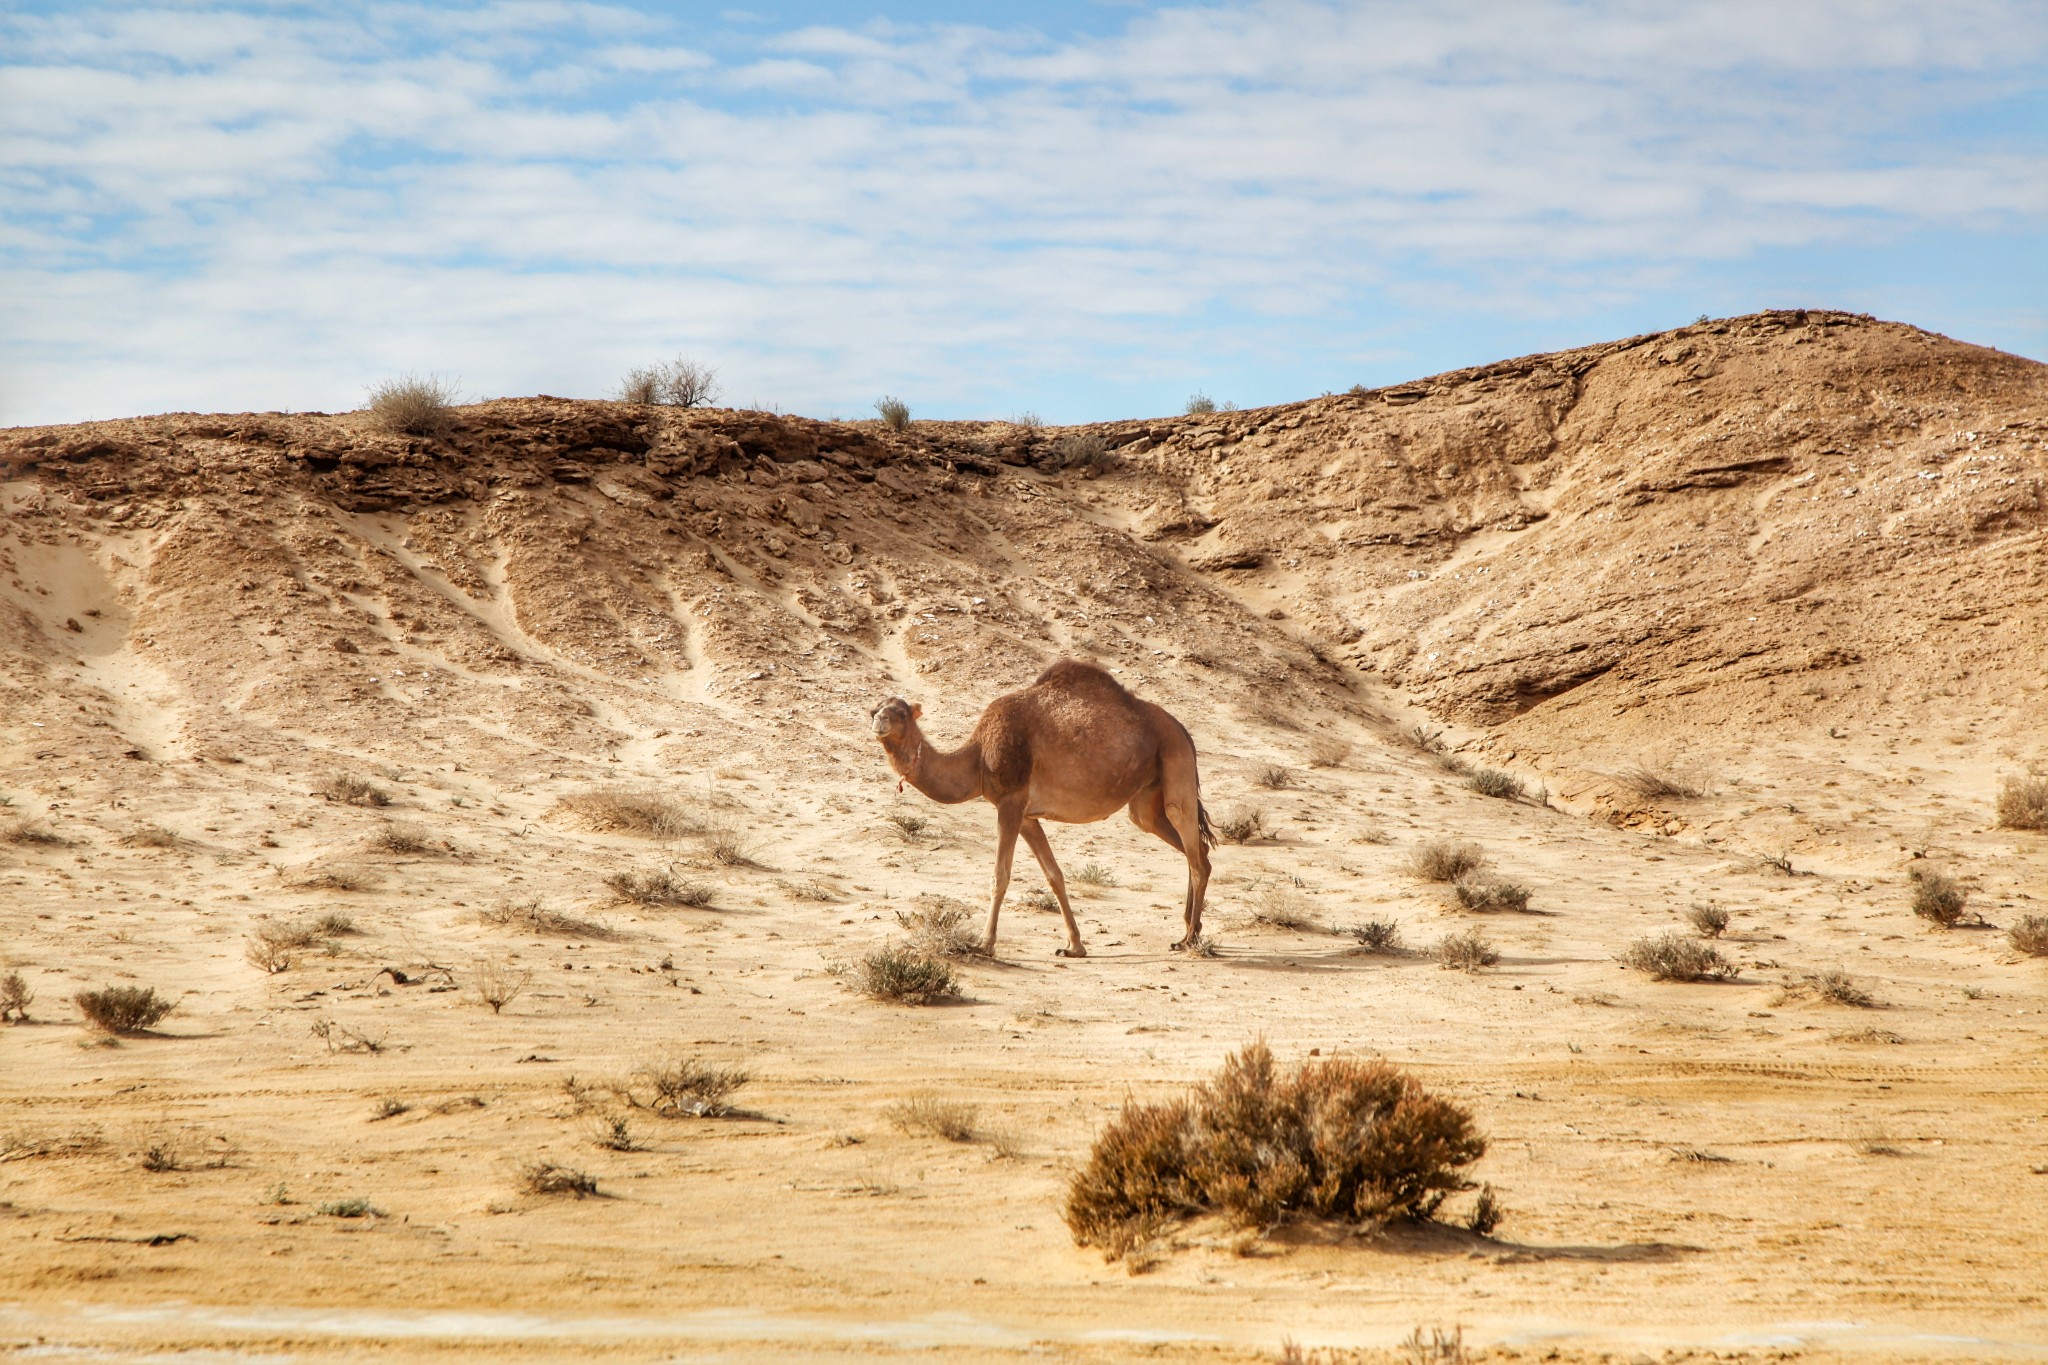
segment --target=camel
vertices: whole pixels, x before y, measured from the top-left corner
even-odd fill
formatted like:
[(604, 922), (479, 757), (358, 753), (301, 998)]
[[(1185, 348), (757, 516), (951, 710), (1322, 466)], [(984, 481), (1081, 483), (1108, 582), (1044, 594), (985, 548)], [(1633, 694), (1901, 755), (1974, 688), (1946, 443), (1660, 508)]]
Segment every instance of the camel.
[(1199, 937), (1214, 836), (1200, 795), (1195, 746), (1186, 728), (1161, 706), (1137, 698), (1101, 667), (1064, 658), (1047, 668), (1028, 686), (989, 702), (964, 745), (949, 753), (934, 749), (918, 727), (922, 707), (893, 696), (873, 710), (870, 723), (895, 774), (936, 802), (956, 805), (979, 797), (996, 806), (998, 840), (991, 906), (981, 949), (993, 957), (999, 917), (1010, 877), (1015, 844), (1020, 833), (1035, 856), (1060, 907), (1068, 942), (1056, 955), (1075, 958), (1087, 956), (1061, 873), (1040, 821), (1092, 824), (1125, 807), (1134, 823), (1185, 855), (1189, 872), (1182, 937), (1172, 949), (1188, 949)]

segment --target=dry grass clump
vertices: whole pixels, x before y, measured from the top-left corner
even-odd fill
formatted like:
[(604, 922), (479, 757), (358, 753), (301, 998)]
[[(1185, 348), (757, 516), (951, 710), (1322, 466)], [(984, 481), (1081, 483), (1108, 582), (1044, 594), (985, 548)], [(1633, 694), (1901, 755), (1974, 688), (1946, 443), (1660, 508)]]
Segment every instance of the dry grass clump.
[(621, 383), (619, 398), (625, 402), (688, 408), (709, 404), (717, 394), (716, 370), (679, 356), (675, 360), (629, 370)]
[(1501, 911), (1526, 912), (1531, 896), (1530, 889), (1520, 884), (1480, 874), (1468, 873), (1453, 881), (1453, 893), (1459, 904), (1466, 909), (1485, 912)]
[(1283, 790), (1293, 785), (1294, 777), (1291, 771), (1283, 765), (1268, 763), (1256, 768), (1252, 774), (1252, 780), (1257, 785), (1270, 790)]
[(362, 868), (336, 863), (303, 868), (285, 875), (292, 888), (303, 890), (328, 890), (344, 892), (355, 892), (370, 888), (374, 879)]
[(383, 1216), (382, 1211), (374, 1207), (371, 1200), (365, 1197), (352, 1197), (338, 1200), (323, 1202), (317, 1206), (315, 1211), (318, 1215), (349, 1219), (377, 1216)]
[(920, 812), (912, 811), (892, 811), (885, 814), (884, 818), (907, 840), (917, 838), (930, 824), (930, 817)]
[(1305, 899), (1290, 887), (1279, 883), (1270, 883), (1256, 889), (1249, 900), (1249, 916), (1254, 923), (1295, 931), (1321, 930), (1322, 926), (1314, 917)]
[(64, 846), (69, 842), (38, 821), (25, 818), (16, 818), (0, 824), (0, 843), (18, 846), (42, 846), (47, 847)]
[(1642, 799), (1700, 799), (1708, 793), (1694, 781), (1668, 770), (1645, 764), (1635, 764), (1615, 774), (1615, 780), (1625, 789)]
[(1311, 740), (1307, 753), (1308, 761), (1312, 768), (1335, 768), (1341, 766), (1350, 755), (1352, 747), (1349, 742), (1330, 736), (1318, 736)]
[(1440, 968), (1472, 972), (1496, 965), (1500, 959), (1499, 951), (1475, 928), (1464, 932), (1446, 935), (1437, 945), (1436, 955)]
[(1190, 395), (1184, 404), (1183, 411), (1185, 415), (1214, 415), (1218, 410), (1216, 402), (1206, 394), (1199, 391)]
[(175, 1009), (175, 1002), (157, 994), (153, 987), (111, 987), (80, 992), (73, 999), (89, 1023), (109, 1034), (126, 1034), (150, 1029)]
[(488, 956), (477, 960), (472, 971), (471, 987), (481, 1003), (487, 1005), (495, 1015), (519, 996), (530, 982), (532, 974), (529, 969), (515, 967), (502, 957)]
[(1070, 874), (1072, 880), (1092, 885), (1113, 888), (1118, 885), (1118, 879), (1110, 868), (1099, 862), (1091, 861), (1082, 864)]
[(1432, 839), (1418, 845), (1407, 860), (1406, 869), (1410, 875), (1422, 880), (1436, 882), (1455, 882), (1478, 871), (1486, 863), (1486, 854), (1477, 844), (1449, 839)]
[(625, 834), (658, 839), (673, 839), (700, 832), (701, 827), (676, 800), (660, 792), (615, 787), (594, 789), (562, 798), (558, 805), (596, 832)]
[(36, 997), (19, 971), (11, 971), (0, 979), (0, 1022), (17, 1023), (31, 1022), (28, 1007)]
[(419, 825), (403, 823), (388, 823), (369, 838), (368, 844), (374, 850), (395, 855), (418, 855), (442, 851), (446, 846), (435, 841), (430, 831)]
[(926, 1006), (958, 995), (957, 981), (951, 969), (944, 962), (911, 947), (891, 945), (869, 952), (853, 965), (834, 968), (835, 974), (845, 977), (857, 991), (872, 998)]
[(1255, 1043), (1227, 1058), (1219, 1075), (1182, 1098), (1154, 1104), (1131, 1103), (1097, 1136), (1087, 1164), (1070, 1179), (1063, 1216), (1077, 1244), (1099, 1246), (1111, 1260), (1139, 1251), (1170, 1221), (1216, 1209), (1242, 1228), (1267, 1229), (1291, 1217), (1318, 1217), (1373, 1225), (1398, 1217), (1432, 1218), (1448, 1195), (1473, 1187), (1459, 1172), (1487, 1150), (1465, 1110), (1426, 1092), (1419, 1083), (1386, 1063), (1337, 1058), (1311, 1060), (1283, 1074), (1264, 1043)]
[(391, 804), (389, 794), (368, 781), (354, 774), (343, 772), (334, 774), (314, 789), (313, 794), (328, 800), (358, 806), (380, 808)]
[(1841, 968), (1835, 968), (1806, 976), (1796, 986), (1788, 987), (1788, 993), (1801, 989), (1810, 989), (1821, 1001), (1861, 1008), (1874, 1008), (1877, 1004), (1876, 999)]
[(1370, 920), (1354, 927), (1349, 932), (1364, 952), (1385, 955), (1390, 955), (1400, 952), (1402, 947), (1401, 931), (1398, 922), (1390, 920)]
[(912, 949), (927, 956), (958, 959), (985, 957), (982, 936), (974, 927), (975, 914), (971, 908), (963, 903), (944, 896), (923, 895), (916, 909), (897, 911), (895, 917), (899, 925), (907, 931)]
[(620, 900), (647, 907), (674, 907), (706, 908), (712, 905), (715, 892), (710, 884), (678, 876), (671, 868), (614, 872), (603, 877), (604, 884)]
[(2016, 951), (2029, 956), (2048, 956), (2048, 916), (2030, 914), (2022, 917), (2007, 930), (2008, 943)]
[(708, 853), (716, 864), (728, 867), (758, 869), (765, 867), (759, 860), (760, 840), (738, 821), (728, 817), (709, 822), (702, 831)]
[(631, 1073), (619, 1090), (620, 1097), (634, 1107), (670, 1117), (725, 1117), (734, 1112), (729, 1099), (752, 1080), (751, 1073), (742, 1068), (715, 1066), (693, 1055), (643, 1063)]
[(977, 1137), (978, 1108), (972, 1104), (943, 1100), (931, 1093), (918, 1093), (884, 1111), (891, 1123), (901, 1131), (913, 1135), (928, 1135), (959, 1143), (971, 1142)]
[(548, 1161), (535, 1161), (522, 1166), (518, 1175), (518, 1187), (525, 1193), (539, 1196), (570, 1195), (580, 1198), (598, 1195), (599, 1191), (595, 1177), (579, 1170)]
[(1264, 837), (1268, 834), (1263, 809), (1251, 806), (1237, 806), (1219, 816), (1214, 823), (1214, 831), (1223, 842), (1233, 844), (1245, 844)]
[(1486, 796), (1510, 800), (1520, 799), (1526, 793), (1523, 783), (1512, 775), (1503, 771), (1487, 768), (1480, 768), (1470, 774), (1465, 784), (1469, 789)]
[(544, 906), (539, 897), (523, 901), (506, 902), (478, 912), (478, 921), (485, 924), (516, 929), (528, 933), (574, 938), (609, 939), (616, 937), (613, 931), (603, 924), (569, 915)]
[(1737, 967), (1721, 955), (1717, 949), (1685, 934), (1672, 932), (1658, 936), (1641, 938), (1630, 946), (1617, 958), (1624, 966), (1647, 973), (1657, 980), (1693, 981), (1732, 979), (1737, 973)]
[(423, 376), (408, 374), (394, 379), (388, 379), (370, 387), (367, 408), (373, 426), (388, 432), (433, 437), (444, 437), (452, 431), (454, 423), (451, 408), (458, 394), (455, 384), (433, 375)]
[(1062, 438), (1055, 444), (1051, 468), (1076, 469), (1099, 473), (1111, 465), (1107, 443), (1101, 435), (1094, 433), (1073, 433)]
[(1916, 915), (1944, 928), (1951, 928), (1962, 919), (1968, 899), (1966, 890), (1951, 876), (1935, 869), (1914, 867), (1908, 874), (1912, 885), (1911, 908)]
[(183, 842), (181, 837), (166, 827), (154, 824), (141, 826), (120, 838), (119, 843), (127, 847), (168, 849), (180, 846)]
[(1720, 938), (1729, 926), (1730, 917), (1727, 911), (1715, 905), (1694, 903), (1686, 911), (1686, 919), (1703, 938)]
[(874, 406), (881, 420), (890, 430), (903, 431), (910, 423), (911, 410), (908, 404), (901, 399), (890, 396), (886, 396), (876, 401)]
[(2001, 786), (1996, 805), (1997, 822), (2000, 827), (2027, 830), (2048, 830), (2048, 775), (2037, 774), (2005, 779)]

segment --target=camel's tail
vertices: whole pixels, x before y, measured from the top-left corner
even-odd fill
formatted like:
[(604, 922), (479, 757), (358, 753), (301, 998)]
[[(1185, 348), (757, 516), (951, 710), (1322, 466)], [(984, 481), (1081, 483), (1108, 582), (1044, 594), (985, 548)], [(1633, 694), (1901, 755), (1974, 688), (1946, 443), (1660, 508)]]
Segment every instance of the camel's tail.
[(1198, 800), (1198, 818), (1200, 837), (1205, 848), (1212, 849), (1217, 846), (1217, 838), (1212, 827), (1206, 805)]

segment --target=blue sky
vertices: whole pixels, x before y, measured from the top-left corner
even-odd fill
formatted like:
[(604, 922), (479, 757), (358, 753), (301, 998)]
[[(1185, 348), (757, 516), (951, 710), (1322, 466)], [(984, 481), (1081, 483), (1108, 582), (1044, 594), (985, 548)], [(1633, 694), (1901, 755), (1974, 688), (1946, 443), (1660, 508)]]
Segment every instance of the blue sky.
[(683, 354), (717, 367), (725, 402), (816, 415), (867, 415), (879, 394), (902, 395), (920, 416), (1039, 416), (1059, 422), (1176, 411), (1194, 390), (1249, 407), (1777, 305), (1848, 307), (2048, 359), (2048, 12), (2035, 0), (1722, 0), (1519, 0), (993, 5), (805, 0), (738, 7), (522, 0), (444, 4), (20, 4), (0, 15), (0, 424), (42, 423), (170, 410), (351, 409), (378, 378), (432, 371), (474, 398), (535, 392), (604, 397), (629, 367)]

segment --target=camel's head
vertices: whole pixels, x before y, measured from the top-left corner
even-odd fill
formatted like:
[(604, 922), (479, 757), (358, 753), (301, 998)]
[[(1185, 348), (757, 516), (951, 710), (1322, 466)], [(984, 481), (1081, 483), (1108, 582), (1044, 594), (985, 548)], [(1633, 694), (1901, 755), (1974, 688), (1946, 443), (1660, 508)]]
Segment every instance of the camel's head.
[(891, 697), (874, 709), (870, 718), (872, 731), (886, 746), (900, 739), (922, 713), (921, 706), (907, 702), (899, 697)]

